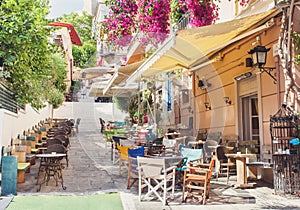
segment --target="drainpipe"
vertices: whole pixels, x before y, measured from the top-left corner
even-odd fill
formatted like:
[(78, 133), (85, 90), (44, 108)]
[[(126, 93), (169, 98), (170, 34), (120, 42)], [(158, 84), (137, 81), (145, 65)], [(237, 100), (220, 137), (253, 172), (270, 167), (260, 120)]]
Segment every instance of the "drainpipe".
[(73, 68), (73, 60), (71, 57), (70, 62), (70, 80), (72, 84), (72, 80)]
[(275, 62), (276, 75), (277, 83), (277, 95), (278, 107), (281, 107), (282, 101), (281, 102), (280, 87), (281, 82), (280, 79), (280, 74), (281, 76), (279, 61), (279, 57), (277, 56), (274, 58)]

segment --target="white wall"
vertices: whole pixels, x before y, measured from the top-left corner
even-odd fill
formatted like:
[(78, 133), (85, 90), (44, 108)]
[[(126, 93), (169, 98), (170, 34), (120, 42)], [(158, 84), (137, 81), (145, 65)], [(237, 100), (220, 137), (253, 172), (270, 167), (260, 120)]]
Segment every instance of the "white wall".
[(26, 131), (30, 129), (39, 122), (51, 116), (52, 105), (48, 104), (47, 106), (42, 109), (38, 110), (33, 109), (30, 105), (26, 105), (25, 111), (23, 110), (19, 111), (19, 113), (17, 114), (11, 112), (3, 109), (0, 109), (0, 140), (1, 146), (5, 146), (10, 145), (11, 141), (11, 138), (16, 138), (18, 134), (22, 134), (25, 129)]
[(216, 21), (216, 23), (219, 23), (232, 20), (235, 16), (235, 1), (221, 1), (216, 4), (218, 5), (220, 9), (219, 10), (219, 20)]

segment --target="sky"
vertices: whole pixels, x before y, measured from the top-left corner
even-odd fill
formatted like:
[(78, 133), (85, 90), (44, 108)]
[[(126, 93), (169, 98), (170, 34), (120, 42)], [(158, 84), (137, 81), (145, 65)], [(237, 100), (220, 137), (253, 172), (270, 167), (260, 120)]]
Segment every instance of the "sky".
[(69, 13), (82, 10), (84, 6), (84, 0), (50, 0), (50, 4), (51, 8), (50, 9), (50, 13), (48, 16), (50, 19), (59, 17), (63, 14), (69, 14)]

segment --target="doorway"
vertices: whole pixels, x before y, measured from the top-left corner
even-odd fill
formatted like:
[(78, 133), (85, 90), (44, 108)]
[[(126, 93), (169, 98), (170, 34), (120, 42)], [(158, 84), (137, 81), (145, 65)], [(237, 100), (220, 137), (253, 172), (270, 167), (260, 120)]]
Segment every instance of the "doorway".
[(258, 103), (258, 99), (257, 94), (254, 94), (254, 95), (242, 97), (242, 136), (243, 140), (257, 140), (259, 145), (260, 136), (259, 133), (259, 116)]

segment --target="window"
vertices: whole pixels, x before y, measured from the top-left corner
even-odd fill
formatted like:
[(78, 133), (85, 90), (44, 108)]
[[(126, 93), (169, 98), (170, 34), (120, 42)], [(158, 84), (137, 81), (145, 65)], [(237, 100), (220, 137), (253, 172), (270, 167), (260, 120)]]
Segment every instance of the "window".
[(248, 139), (254, 140), (258, 140), (259, 142), (259, 125), (258, 106), (258, 102), (257, 95), (252, 95), (254, 96), (243, 97), (242, 100), (242, 107), (243, 113), (242, 117), (243, 125), (243, 139), (246, 140), (250, 140)]
[(190, 101), (189, 94), (189, 90), (182, 90), (182, 95), (181, 93), (182, 99), (182, 104), (184, 105), (185, 104), (189, 104), (189, 99)]

